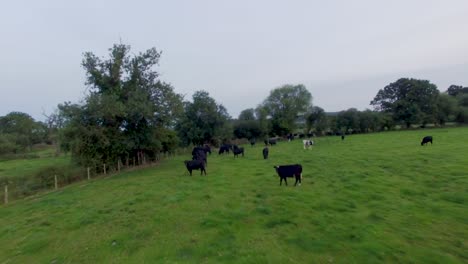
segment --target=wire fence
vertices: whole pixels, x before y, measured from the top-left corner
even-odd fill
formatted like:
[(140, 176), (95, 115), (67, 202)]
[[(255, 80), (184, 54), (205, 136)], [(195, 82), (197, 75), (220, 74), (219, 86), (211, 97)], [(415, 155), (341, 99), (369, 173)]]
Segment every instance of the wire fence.
[(74, 167), (58, 168), (52, 167), (45, 171), (39, 172), (31, 176), (24, 176), (4, 177), (0, 178), (0, 195), (3, 204), (7, 204), (13, 201), (38, 194), (44, 192), (57, 190), (65, 186), (78, 182), (115, 175), (125, 171), (132, 171), (157, 165), (160, 161), (172, 158), (178, 155), (185, 154), (190, 151), (186, 148), (168, 152), (159, 153), (151, 158), (144, 156), (139, 160), (137, 158), (127, 159), (123, 161), (119, 160), (113, 163), (104, 163), (88, 167)]

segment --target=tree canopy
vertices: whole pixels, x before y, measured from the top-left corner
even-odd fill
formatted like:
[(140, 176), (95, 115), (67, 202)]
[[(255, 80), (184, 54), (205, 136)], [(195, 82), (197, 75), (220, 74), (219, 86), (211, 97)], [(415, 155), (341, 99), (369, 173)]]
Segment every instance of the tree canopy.
[(199, 145), (206, 143), (214, 143), (226, 138), (230, 139), (230, 135), (232, 134), (232, 130), (229, 126), (228, 121), (230, 117), (225, 107), (221, 104), (217, 104), (215, 100), (209, 96), (209, 93), (205, 91), (198, 91), (193, 94), (193, 102), (184, 102), (184, 111), (181, 121), (175, 126), (182, 143), (186, 145), (190, 144)]
[(0, 117), (0, 154), (9, 154), (27, 151), (34, 144), (46, 142), (47, 132), (47, 128), (44, 123), (35, 121), (30, 115), (20, 112), (10, 112), (9, 114)]
[(82, 64), (86, 72), (87, 79), (86, 83), (90, 91), (81, 105), (68, 103), (59, 105), (61, 115), (65, 117), (65, 125), (62, 135), (62, 141), (71, 152), (75, 160), (83, 164), (90, 164), (106, 162), (114, 163), (119, 159), (134, 157), (140, 162), (145, 155), (153, 155), (159, 151), (174, 148), (177, 144), (175, 134), (169, 128), (173, 127), (182, 109), (182, 97), (174, 92), (171, 85), (158, 80), (159, 73), (153, 69), (158, 63), (161, 53), (154, 48), (138, 54), (131, 53), (129, 45), (116, 44), (109, 51), (109, 59), (102, 59), (90, 52), (85, 52)]
[(312, 96), (305, 86), (301, 84), (297, 85), (285, 85), (271, 91), (269, 96), (262, 102), (261, 108), (271, 117), (271, 134), (284, 135), (293, 131), (297, 126), (296, 122), (299, 114), (306, 114), (307, 109), (311, 106)]
[(393, 117), (395, 121), (402, 122), (408, 127), (412, 124), (417, 123), (423, 123), (423, 124), (435, 121), (436, 104), (438, 99), (439, 93), (436, 86), (428, 81), (415, 79), (402, 78), (388, 85), (379, 91), (371, 103), (378, 110), (385, 112), (392, 113)]

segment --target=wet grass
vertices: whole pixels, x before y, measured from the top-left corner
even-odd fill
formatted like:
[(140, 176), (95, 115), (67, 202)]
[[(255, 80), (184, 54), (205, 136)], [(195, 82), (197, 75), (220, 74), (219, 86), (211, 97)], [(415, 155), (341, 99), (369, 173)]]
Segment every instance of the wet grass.
[[(179, 156), (163, 162), (159, 167), (124, 173), (108, 178), (75, 184), (54, 192), (14, 202), (0, 209), (0, 263), (264, 263), (375, 263), (379, 262), (432, 263), (468, 263), (468, 128), (451, 128), (348, 136), (344, 141), (337, 137), (318, 138), (312, 150), (303, 150), (300, 141), (282, 142), (270, 149), (270, 160), (263, 160), (260, 146), (252, 148), (246, 146), (246, 156), (242, 158), (213, 155), (209, 157), (208, 176), (200, 176), (197, 170), (191, 178), (181, 162), (189, 157)], [(300, 162), (304, 169), (304, 182), (299, 188), (294, 186), (291, 179), (288, 186), (281, 186), (272, 166)], [(418, 144), (424, 135), (434, 136), (434, 145), (422, 147)]]

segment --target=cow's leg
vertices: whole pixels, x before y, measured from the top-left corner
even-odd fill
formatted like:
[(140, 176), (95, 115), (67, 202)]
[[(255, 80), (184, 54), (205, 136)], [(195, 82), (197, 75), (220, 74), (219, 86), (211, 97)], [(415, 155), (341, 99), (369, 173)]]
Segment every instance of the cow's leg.
[(189, 169), (190, 176), (192, 176), (192, 171), (193, 170)]
[(296, 180), (295, 185), (296, 187), (297, 185), (298, 181), (300, 186), (301, 184), (301, 180), (302, 174), (298, 175), (295, 175)]

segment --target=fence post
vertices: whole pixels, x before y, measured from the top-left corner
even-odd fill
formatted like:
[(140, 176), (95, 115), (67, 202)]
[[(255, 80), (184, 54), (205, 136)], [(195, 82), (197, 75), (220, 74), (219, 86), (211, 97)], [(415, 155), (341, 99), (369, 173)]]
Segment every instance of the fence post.
[(58, 188), (58, 186), (57, 175), (54, 175), (55, 186), (55, 190), (59, 189)]
[(8, 204), (8, 186), (6, 183), (5, 188), (4, 195), (5, 195), (4, 199), (4, 203), (7, 204)]
[(106, 165), (104, 162), (103, 167), (104, 171), (104, 175), (106, 175)]
[(90, 179), (90, 169), (91, 168), (87, 167), (87, 177), (89, 181)]

